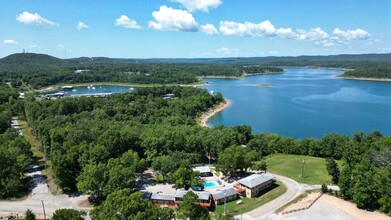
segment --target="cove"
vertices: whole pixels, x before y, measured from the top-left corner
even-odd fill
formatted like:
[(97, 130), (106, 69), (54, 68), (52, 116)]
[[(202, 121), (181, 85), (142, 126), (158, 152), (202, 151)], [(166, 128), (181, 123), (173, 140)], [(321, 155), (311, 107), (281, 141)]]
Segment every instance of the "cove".
[(212, 117), (209, 122), (209, 126), (222, 125), (228, 126), (237, 125), (250, 125), (255, 133), (272, 133), (295, 138), (314, 137), (321, 138), (324, 134), (333, 133), (345, 134), (351, 137), (356, 131), (371, 132), (378, 130), (384, 135), (391, 135), (391, 82), (383, 82), (350, 80), (334, 77), (343, 73), (343, 70), (320, 68), (284, 68), (285, 72), (281, 74), (248, 76), (242, 79), (218, 79), (206, 78), (202, 81), (210, 83), (200, 87), (217, 92), (221, 92), (225, 98), (233, 102), (228, 108)]

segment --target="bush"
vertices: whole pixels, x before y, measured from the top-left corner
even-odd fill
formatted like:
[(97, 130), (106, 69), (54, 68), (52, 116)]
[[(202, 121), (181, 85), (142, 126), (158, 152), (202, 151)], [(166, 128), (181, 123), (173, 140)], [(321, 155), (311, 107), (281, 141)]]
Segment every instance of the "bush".
[(328, 193), (329, 191), (329, 190), (326, 184), (322, 184), (321, 187), (321, 192), (324, 193)]

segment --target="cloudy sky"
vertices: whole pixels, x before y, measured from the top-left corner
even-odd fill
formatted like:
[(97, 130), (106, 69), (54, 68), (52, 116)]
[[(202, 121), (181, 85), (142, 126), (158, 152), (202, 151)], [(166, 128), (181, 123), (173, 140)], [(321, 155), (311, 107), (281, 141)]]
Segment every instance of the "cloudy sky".
[(25, 50), (37, 53), (45, 53), (61, 58), (66, 58), (85, 56), (99, 56), (129, 58), (172, 58), (254, 56), (285, 56), (372, 53), (391, 53), (391, 0), (237, 0), (89, 0), (0, 0), (0, 57)]

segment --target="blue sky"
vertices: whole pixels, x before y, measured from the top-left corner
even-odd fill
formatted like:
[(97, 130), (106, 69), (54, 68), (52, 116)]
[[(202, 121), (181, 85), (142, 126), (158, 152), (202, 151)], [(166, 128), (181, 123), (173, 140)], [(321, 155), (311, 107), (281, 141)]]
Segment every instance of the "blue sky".
[(98, 56), (128, 58), (155, 58), (230, 57), (319, 55), (371, 53), (391, 53), (391, 0), (242, 0), (93, 0), (0, 0), (0, 57), (25, 50), (37, 53), (45, 53), (61, 58), (67, 57)]

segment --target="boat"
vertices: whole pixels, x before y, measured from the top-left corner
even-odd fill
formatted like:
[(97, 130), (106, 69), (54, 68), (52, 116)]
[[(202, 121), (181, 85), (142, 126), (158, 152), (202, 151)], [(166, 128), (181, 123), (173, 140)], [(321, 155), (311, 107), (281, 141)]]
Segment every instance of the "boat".
[(73, 86), (64, 86), (60, 89), (65, 90), (72, 90), (73, 88)]

